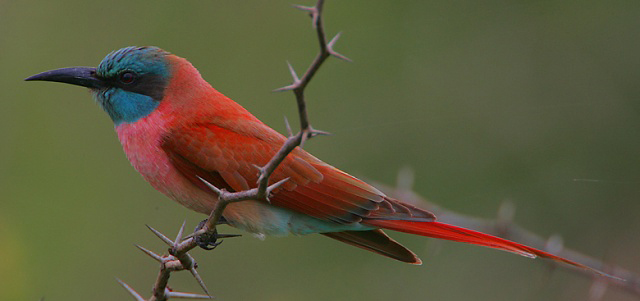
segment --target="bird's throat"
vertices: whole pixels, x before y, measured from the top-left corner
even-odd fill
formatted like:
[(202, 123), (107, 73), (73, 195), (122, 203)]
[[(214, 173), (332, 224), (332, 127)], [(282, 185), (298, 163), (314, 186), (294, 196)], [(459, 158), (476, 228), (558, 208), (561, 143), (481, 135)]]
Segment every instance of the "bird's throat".
[(101, 106), (108, 114), (116, 126), (117, 126), (123, 123), (132, 123), (151, 114), (158, 106), (161, 103), (149, 96), (116, 88), (109, 89), (101, 90), (95, 92), (95, 96), (98, 102)]

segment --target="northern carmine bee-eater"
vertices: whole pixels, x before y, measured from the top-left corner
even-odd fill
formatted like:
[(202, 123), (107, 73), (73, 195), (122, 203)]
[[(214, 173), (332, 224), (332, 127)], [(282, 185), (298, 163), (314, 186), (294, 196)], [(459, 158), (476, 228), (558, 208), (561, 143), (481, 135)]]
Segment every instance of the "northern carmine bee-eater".
[[(97, 67), (77, 67), (52, 70), (25, 79), (60, 82), (87, 87), (92, 91), (98, 103), (114, 122), (117, 135), (131, 164), (153, 187), (186, 207), (208, 215), (219, 198), (200, 178), (229, 191), (239, 191), (255, 187), (258, 176), (255, 166), (264, 166), (283, 144), (286, 138), (259, 120), (237, 103), (222, 94), (208, 84), (188, 61), (155, 47), (128, 47), (109, 53)], [(223, 213), (224, 220), (231, 226), (253, 233), (276, 235), (317, 233), (407, 263), (420, 264), (421, 260), (412, 252), (385, 234), (385, 229), (496, 248), (533, 258), (537, 256), (551, 259), (587, 269), (591, 268), (537, 249), (490, 235), (438, 222), (432, 213), (387, 196), (372, 186), (320, 160), (298, 147), (283, 162), (272, 175), (272, 182), (290, 178), (271, 197), (271, 202), (247, 201), (230, 204)]]

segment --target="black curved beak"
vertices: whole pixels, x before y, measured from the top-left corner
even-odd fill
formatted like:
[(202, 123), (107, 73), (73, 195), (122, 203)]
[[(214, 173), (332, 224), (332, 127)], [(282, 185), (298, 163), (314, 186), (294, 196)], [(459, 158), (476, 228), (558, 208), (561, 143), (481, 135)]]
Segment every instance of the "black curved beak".
[(25, 81), (34, 81), (38, 80), (43, 81), (49, 81), (65, 83), (87, 87), (93, 89), (97, 89), (105, 87), (106, 83), (95, 75), (96, 68), (92, 67), (72, 67), (68, 68), (64, 68), (47, 71), (26, 78)]

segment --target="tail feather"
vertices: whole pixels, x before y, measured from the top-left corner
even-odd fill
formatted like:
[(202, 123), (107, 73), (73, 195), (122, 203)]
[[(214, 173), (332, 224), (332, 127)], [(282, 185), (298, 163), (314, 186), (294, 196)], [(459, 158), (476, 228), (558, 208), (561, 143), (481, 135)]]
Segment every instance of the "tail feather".
[(382, 230), (378, 229), (377, 230), (361, 231), (348, 231), (338, 232), (320, 233), (326, 236), (351, 245), (383, 255), (400, 261), (418, 265), (422, 264), (422, 261), (411, 251), (395, 241), (387, 235)]
[(539, 257), (546, 258), (564, 263), (584, 269), (589, 270), (601, 275), (609, 277), (616, 278), (603, 272), (579, 263), (557, 256), (547, 252), (514, 242), (494, 236), (476, 231), (450, 225), (438, 222), (417, 222), (398, 220), (366, 220), (363, 223), (373, 226), (391, 230), (424, 236), (479, 245), (503, 250), (531, 258)]

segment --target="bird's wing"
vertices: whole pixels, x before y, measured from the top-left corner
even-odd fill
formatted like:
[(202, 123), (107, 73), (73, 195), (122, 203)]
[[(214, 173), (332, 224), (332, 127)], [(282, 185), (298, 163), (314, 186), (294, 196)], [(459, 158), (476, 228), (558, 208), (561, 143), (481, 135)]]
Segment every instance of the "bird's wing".
[[(270, 184), (289, 177), (289, 180), (270, 197), (272, 205), (282, 207), (318, 218), (343, 223), (359, 222), (365, 219), (397, 219), (419, 221), (431, 221), (435, 219), (431, 213), (407, 204), (388, 198), (378, 190), (360, 180), (324, 163), (303, 150), (296, 148), (273, 173)], [(251, 130), (237, 131), (212, 123), (201, 123), (182, 126), (164, 137), (163, 148), (176, 168), (195, 185), (206, 191), (213, 193), (198, 177), (205, 179), (216, 186), (233, 192), (257, 187), (258, 171), (255, 166), (264, 166), (278, 150), (285, 141), (284, 137), (262, 124), (256, 124)]]

